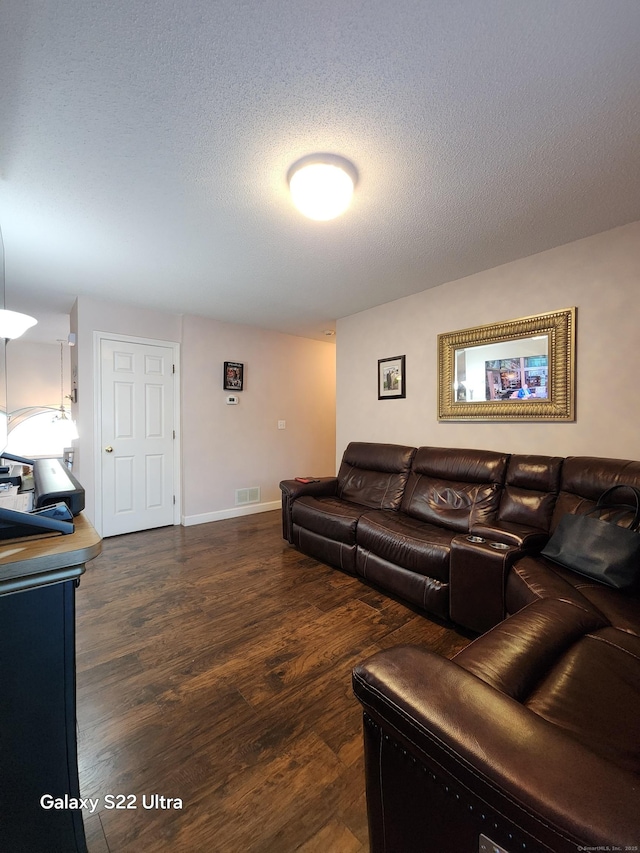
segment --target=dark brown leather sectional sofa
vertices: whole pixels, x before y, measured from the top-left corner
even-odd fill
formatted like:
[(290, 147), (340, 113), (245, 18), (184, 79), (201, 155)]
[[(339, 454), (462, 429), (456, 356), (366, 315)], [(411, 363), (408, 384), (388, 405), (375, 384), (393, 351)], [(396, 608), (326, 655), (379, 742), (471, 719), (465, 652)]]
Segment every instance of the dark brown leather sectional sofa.
[(283, 481), (283, 536), (304, 552), (364, 578), (434, 615), (482, 634), (450, 662), (420, 647), (399, 647), (379, 653), (353, 670), (354, 691), (364, 708), (365, 758), (371, 851), (378, 853), (463, 853), (478, 851), (569, 853), (582, 849), (640, 850), (640, 597), (637, 591), (621, 592), (583, 578), (546, 560), (538, 553), (564, 513), (586, 513), (608, 486), (623, 482), (640, 488), (640, 463), (616, 459), (514, 455), (485, 451), (352, 443), (345, 452), (338, 476), (309, 484)]

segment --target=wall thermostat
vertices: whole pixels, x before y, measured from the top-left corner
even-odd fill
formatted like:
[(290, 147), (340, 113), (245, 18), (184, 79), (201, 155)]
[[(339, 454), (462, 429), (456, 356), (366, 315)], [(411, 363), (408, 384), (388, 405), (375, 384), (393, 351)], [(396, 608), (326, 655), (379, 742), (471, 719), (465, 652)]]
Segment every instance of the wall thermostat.
[(226, 397), (226, 401), (227, 405), (237, 405), (239, 402), (239, 397), (236, 395), (229, 395)]

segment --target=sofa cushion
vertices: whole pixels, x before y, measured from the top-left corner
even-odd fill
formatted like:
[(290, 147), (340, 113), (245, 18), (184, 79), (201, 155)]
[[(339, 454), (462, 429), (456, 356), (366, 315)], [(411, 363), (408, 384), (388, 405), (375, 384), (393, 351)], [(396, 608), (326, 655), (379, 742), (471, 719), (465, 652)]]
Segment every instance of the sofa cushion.
[(616, 590), (601, 584), (582, 579), (578, 584), (577, 588), (584, 598), (605, 617), (610, 624), (619, 630), (640, 637), (640, 597), (620, 593)]
[(454, 531), (426, 523), (405, 514), (380, 511), (368, 511), (359, 519), (357, 541), (358, 547), (377, 555), (390, 563), (412, 571), (419, 575), (431, 577), (443, 582), (449, 582), (449, 559), (452, 539), (455, 535)]
[(637, 713), (637, 700), (640, 693), (640, 638), (612, 627), (602, 615), (588, 611), (572, 602), (550, 599), (536, 601), (493, 629), (456, 655), (455, 662), (500, 691), (508, 695), (600, 756), (634, 773), (640, 773), (640, 719)]
[(591, 610), (589, 603), (577, 590), (572, 582), (577, 576), (573, 573), (564, 570), (559, 566), (539, 556), (525, 556), (515, 562), (507, 576), (505, 595), (505, 606), (508, 614), (516, 613), (534, 601), (546, 598), (554, 598), (577, 603), (586, 609)]
[(336, 567), (355, 575), (356, 563), (356, 553), (357, 549), (355, 545), (337, 541), (326, 537), (298, 525), (293, 524), (293, 543), (303, 552), (323, 562)]
[(356, 529), (359, 519), (363, 513), (367, 511), (367, 507), (354, 504), (335, 497), (326, 497), (316, 498), (312, 496), (304, 496), (295, 501), (292, 511), (293, 524), (311, 531), (317, 534), (344, 544), (355, 545), (356, 539)]
[(573, 603), (605, 620), (617, 629), (640, 636), (640, 596), (629, 593), (622, 594), (617, 590), (586, 578), (541, 557), (524, 556), (513, 565), (507, 577), (505, 599), (507, 613), (514, 614), (535, 600), (554, 598)]
[(424, 447), (418, 450), (414, 458), (401, 506), (402, 512), (420, 520), (444, 527), (456, 532), (467, 532), (471, 524), (481, 524), (490, 522), (495, 518), (499, 503), (501, 488), (507, 468), (508, 455), (490, 451), (465, 450)]
[(436, 579), (399, 566), (361, 547), (356, 547), (356, 573), (365, 579), (396, 595), (404, 601), (414, 604), (430, 613), (443, 619), (448, 619), (449, 611), (449, 584)]
[(521, 703), (525, 702), (548, 671), (565, 652), (586, 633), (607, 627), (608, 622), (598, 614), (566, 601), (555, 599), (547, 599), (543, 601), (536, 600), (507, 620), (498, 624), (455, 655), (455, 662), (506, 695)]
[(504, 488), (501, 496), (497, 519), (501, 522), (527, 525), (545, 531), (549, 530), (560, 484), (560, 477), (563, 459), (559, 457), (514, 454), (509, 459)]
[(640, 775), (640, 717), (638, 713), (638, 699), (640, 695), (640, 638), (607, 626), (584, 635), (558, 659), (526, 702), (526, 706), (534, 713), (561, 729), (597, 754), (623, 768)]
[(399, 509), (414, 454), (416, 448), (399, 445), (375, 443), (351, 442), (345, 450), (338, 474), (338, 496), (344, 500), (371, 508), (394, 510)]
[(624, 484), (640, 487), (640, 462), (636, 461), (591, 457), (567, 457), (563, 464), (560, 491), (554, 510), (551, 527), (553, 532), (563, 514), (572, 513), (584, 513), (593, 508), (598, 499), (606, 489), (613, 485)]

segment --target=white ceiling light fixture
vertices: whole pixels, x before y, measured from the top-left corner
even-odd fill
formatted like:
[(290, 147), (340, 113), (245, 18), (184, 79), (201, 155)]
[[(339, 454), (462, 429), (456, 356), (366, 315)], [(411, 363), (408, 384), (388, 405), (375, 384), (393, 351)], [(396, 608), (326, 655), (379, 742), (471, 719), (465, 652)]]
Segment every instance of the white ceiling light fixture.
[(28, 329), (37, 324), (37, 320), (29, 315), (5, 309), (0, 309), (0, 338), (11, 339), (17, 338), (24, 334)]
[(358, 178), (356, 167), (348, 160), (338, 155), (326, 153), (308, 155), (295, 162), (288, 171), (287, 177), (293, 202), (299, 211), (309, 218), (319, 221), (325, 221), (333, 219), (344, 213), (349, 206)]

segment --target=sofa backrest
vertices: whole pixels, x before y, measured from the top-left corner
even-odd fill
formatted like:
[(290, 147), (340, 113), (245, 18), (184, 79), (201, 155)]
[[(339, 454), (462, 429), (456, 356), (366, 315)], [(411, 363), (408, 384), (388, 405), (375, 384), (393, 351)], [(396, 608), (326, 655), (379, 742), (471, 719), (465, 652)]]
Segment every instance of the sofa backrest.
[(467, 532), (471, 524), (491, 522), (495, 517), (499, 505), (501, 489), (506, 473), (509, 454), (483, 450), (422, 447), (416, 451), (401, 507), (402, 511), (416, 518), (460, 532)]
[(509, 458), (504, 487), (501, 496), (497, 517), (498, 521), (526, 525), (545, 532), (549, 531), (560, 486), (560, 479), (564, 459), (560, 457), (514, 454)]
[[(552, 532), (562, 516), (568, 513), (583, 514), (593, 507), (604, 491), (611, 486), (625, 484), (640, 488), (640, 461), (635, 461), (582, 456), (584, 457), (567, 457), (563, 464), (561, 477), (560, 490), (553, 515), (551, 528)], [(619, 496), (627, 503), (627, 499), (624, 493)], [(624, 523), (624, 519), (620, 518), (617, 523)]]
[(343, 499), (366, 506), (379, 509), (398, 510), (400, 506), (416, 448), (401, 445), (378, 443), (352, 442), (346, 447), (338, 474), (338, 496)]

